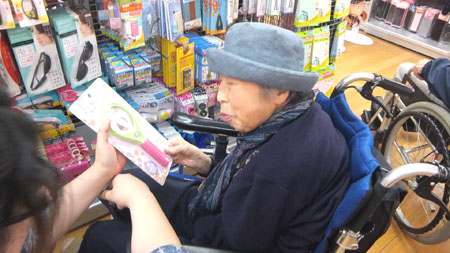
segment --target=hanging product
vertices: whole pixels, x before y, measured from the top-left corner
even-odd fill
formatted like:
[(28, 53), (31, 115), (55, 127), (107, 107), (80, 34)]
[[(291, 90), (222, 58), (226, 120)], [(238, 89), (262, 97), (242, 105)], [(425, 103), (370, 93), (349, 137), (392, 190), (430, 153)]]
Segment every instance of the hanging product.
[(81, 54), (77, 70), (76, 78), (78, 82), (79, 81), (82, 80), (86, 75), (88, 72), (88, 66), (86, 65), (86, 61), (90, 59), (92, 55), (93, 51), (93, 46), (90, 41), (86, 41), (83, 48), (82, 54)]
[(331, 9), (331, 0), (318, 0), (318, 23), (322, 23), (325, 22), (330, 21)]
[(319, 15), (318, 8), (318, 1), (320, 0), (313, 0), (309, 1), (298, 1), (297, 4), (297, 8), (295, 14), (295, 27), (313, 26), (317, 24), (318, 22)]
[(1, 83), (0, 85), (4, 85), (11, 96), (17, 96), (22, 92), (20, 87), (21, 81), (19, 70), (13, 58), (14, 57), (8, 42), (6, 38), (6, 32), (0, 30), (0, 65), (5, 66), (2, 68), (0, 68), (0, 77)]
[(12, 0), (13, 7), (16, 14), (16, 17), (21, 27), (25, 27), (49, 22), (44, 2), (43, 0)]
[(35, 68), (30, 87), (30, 89), (34, 91), (35, 90), (39, 88), (47, 79), (47, 75), (50, 70), (51, 66), (51, 62), (50, 58), (46, 53), (42, 52), (41, 53), (38, 62), (38, 63)]
[(5, 29), (14, 28), (15, 26), (14, 18), (13, 18), (10, 5), (8, 0), (0, 0), (0, 30), (3, 29)]
[(281, 11), (280, 18), (280, 27), (291, 30), (294, 22), (294, 10), (295, 0), (281, 0), (281, 8), (280, 13)]
[(313, 29), (313, 37), (314, 35), (313, 43), (311, 61), (311, 70), (316, 71), (325, 67), (329, 65), (329, 37), (330, 35), (329, 26), (322, 27)]
[(34, 96), (63, 87), (66, 85), (57, 50), (51, 27), (49, 24), (34, 26), (32, 30), (28, 27), (11, 29), (7, 31), (16, 60), (27, 92), (29, 96)]
[[(334, 12), (334, 17), (332, 18), (337, 19), (342, 18), (348, 15), (349, 13), (351, 0), (336, 0)], [(377, 13), (380, 7), (378, 4), (377, 11)], [(381, 1), (380, 2), (381, 4)]]

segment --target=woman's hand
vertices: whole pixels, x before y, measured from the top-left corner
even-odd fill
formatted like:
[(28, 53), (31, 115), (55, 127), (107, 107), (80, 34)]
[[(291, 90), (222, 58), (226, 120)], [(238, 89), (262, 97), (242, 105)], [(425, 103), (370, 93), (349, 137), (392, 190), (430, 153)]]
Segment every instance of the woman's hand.
[(170, 141), (169, 146), (164, 151), (173, 158), (173, 162), (189, 167), (195, 170), (201, 174), (207, 174), (210, 168), (211, 164), (211, 158), (202, 152), (200, 149), (181, 138), (177, 138)]
[(156, 200), (146, 184), (137, 178), (130, 174), (117, 174), (113, 179), (110, 185), (110, 189), (106, 190), (101, 193), (99, 197), (103, 199), (107, 200), (117, 205), (120, 209), (126, 207), (131, 209), (140, 202), (150, 201), (150, 202), (154, 201), (156, 205), (158, 204)]
[(126, 159), (124, 155), (118, 151), (109, 143), (108, 138), (110, 126), (110, 121), (108, 121), (98, 130), (97, 135), (96, 153), (95, 162), (93, 166), (97, 169), (100, 170), (108, 175), (113, 176), (121, 172), (126, 162)]

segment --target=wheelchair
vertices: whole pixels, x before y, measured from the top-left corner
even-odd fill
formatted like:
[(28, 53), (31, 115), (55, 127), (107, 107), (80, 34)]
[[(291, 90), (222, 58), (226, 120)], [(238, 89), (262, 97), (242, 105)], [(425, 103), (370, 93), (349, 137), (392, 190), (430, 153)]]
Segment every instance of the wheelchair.
[[(450, 163), (449, 156), (450, 134), (450, 114), (448, 109), (442, 101), (430, 94), (427, 83), (414, 78), (412, 72), (407, 72), (400, 83), (375, 74), (365, 73), (355, 73), (345, 78), (336, 86), (335, 93), (343, 92), (350, 87), (357, 90), (359, 94), (372, 103), (370, 111), (363, 111), (362, 120), (369, 125), (374, 132), (375, 144), (390, 165), (395, 168), (405, 164), (416, 163), (438, 163), (448, 167)], [(450, 194), (450, 184), (441, 183), (424, 178), (417, 177), (402, 180), (409, 193), (396, 211), (394, 217), (401, 229), (407, 234), (421, 243), (430, 244), (440, 243), (450, 238), (450, 227), (448, 206)], [(373, 91), (377, 86), (389, 91), (383, 100), (374, 96)], [(358, 81), (366, 81), (362, 87), (348, 85)]]
[[(375, 241), (385, 233), (398, 206), (409, 193), (400, 182), (409, 182), (410, 178), (417, 179), (420, 187), (427, 193), (418, 196), (440, 204), (440, 199), (423, 197), (432, 195), (430, 187), (421, 187), (422, 180), (426, 186), (435, 183), (444, 184), (447, 190), (450, 183), (450, 167), (443, 159), (439, 162), (429, 163), (427, 161), (407, 162), (393, 169), (374, 146), (374, 138), (368, 126), (356, 116), (352, 112), (347, 103), (342, 89), (338, 89), (338, 87), (347, 87), (349, 83), (359, 80), (364, 80), (371, 85), (376, 81), (376, 85), (391, 86), (393, 81), (373, 74), (356, 74), (341, 81), (330, 99), (319, 93), (316, 100), (329, 115), (337, 129), (342, 132), (350, 149), (351, 157), (350, 169), (351, 183), (343, 199), (334, 214), (327, 228), (323, 240), (315, 246), (314, 252), (342, 252), (347, 251), (366, 252)], [(239, 133), (225, 123), (207, 119), (203, 119), (179, 113), (174, 113), (171, 118), (172, 124), (181, 129), (216, 134), (216, 151), (213, 158), (220, 160), (224, 158), (226, 154), (227, 136), (235, 136)], [(439, 210), (442, 214), (439, 219), (449, 219), (450, 213), (447, 207), (438, 204)], [(448, 238), (450, 225), (447, 221), (446, 226), (438, 231), (439, 235), (444, 234)], [(393, 91), (407, 91), (402, 87), (397, 90)], [(422, 132), (420, 128), (416, 127), (415, 131)], [(444, 145), (438, 150), (442, 152)]]

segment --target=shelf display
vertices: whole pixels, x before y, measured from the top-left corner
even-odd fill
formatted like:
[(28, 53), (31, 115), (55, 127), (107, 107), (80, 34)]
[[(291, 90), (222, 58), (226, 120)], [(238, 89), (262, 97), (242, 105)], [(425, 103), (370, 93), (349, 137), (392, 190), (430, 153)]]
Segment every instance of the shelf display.
[(450, 43), (446, 42), (445, 35), (445, 29), (448, 25), (450, 21), (449, 19), (450, 3), (443, 4), (435, 0), (430, 1), (412, 0), (371, 0), (369, 20), (362, 25), (362, 29), (371, 34), (434, 58), (450, 56)]

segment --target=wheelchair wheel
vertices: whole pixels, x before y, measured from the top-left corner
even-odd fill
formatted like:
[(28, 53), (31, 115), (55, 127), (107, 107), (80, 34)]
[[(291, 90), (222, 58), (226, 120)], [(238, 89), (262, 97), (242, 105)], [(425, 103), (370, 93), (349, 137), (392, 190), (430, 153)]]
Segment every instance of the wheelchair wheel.
[[(449, 164), (449, 158), (448, 149), (450, 142), (450, 114), (442, 108), (434, 104), (426, 102), (419, 102), (408, 106), (392, 123), (387, 130), (382, 147), (382, 152), (387, 160), (393, 168), (409, 163), (416, 163), (437, 162), (447, 165)], [(436, 202), (422, 198), (417, 194), (424, 187), (429, 187), (429, 192), (443, 202), (448, 207), (450, 192), (450, 185), (440, 183), (430, 182), (426, 185), (421, 183), (427, 178), (421, 177), (414, 177), (403, 181), (404, 186), (408, 189), (408, 194), (402, 202), (394, 215), (394, 218), (402, 229), (417, 241), (428, 244), (434, 244), (442, 242), (450, 238), (450, 224), (449, 217), (444, 216), (445, 212), (440, 208)]]

